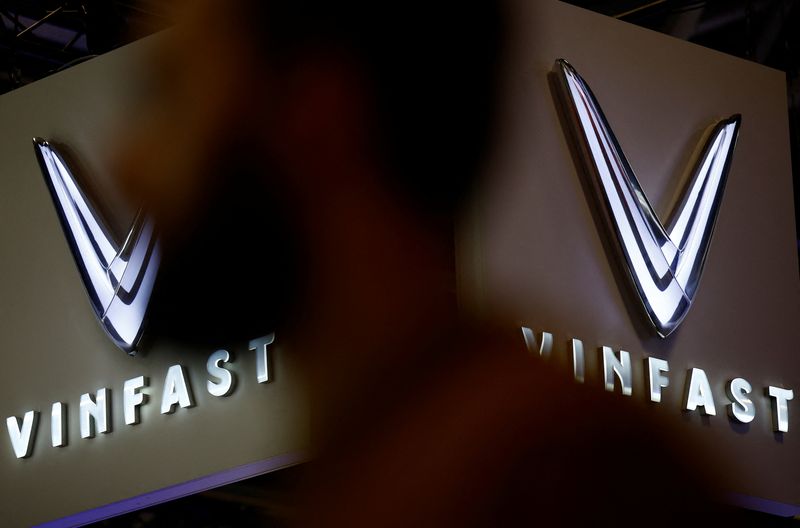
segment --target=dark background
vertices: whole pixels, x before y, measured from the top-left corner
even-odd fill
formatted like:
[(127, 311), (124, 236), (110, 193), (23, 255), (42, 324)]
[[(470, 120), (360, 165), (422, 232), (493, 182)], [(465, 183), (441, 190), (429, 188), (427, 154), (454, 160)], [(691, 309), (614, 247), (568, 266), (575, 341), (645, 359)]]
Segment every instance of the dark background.
[(94, 0), (72, 1), (44, 0), (0, 0), (0, 93), (7, 92), (164, 28), (170, 24), (169, 2), (154, 0)]

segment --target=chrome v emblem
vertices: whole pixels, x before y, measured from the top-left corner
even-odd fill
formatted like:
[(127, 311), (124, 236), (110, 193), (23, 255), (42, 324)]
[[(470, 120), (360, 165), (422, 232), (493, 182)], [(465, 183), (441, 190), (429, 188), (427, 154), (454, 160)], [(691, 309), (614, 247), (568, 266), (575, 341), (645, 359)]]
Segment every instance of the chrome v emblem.
[(587, 84), (567, 61), (558, 59), (555, 68), (558, 90), (566, 108), (572, 131), (584, 158), (607, 221), (616, 238), (627, 273), (658, 336), (666, 337), (678, 327), (685, 317), (695, 297), (717, 217), (741, 122), (741, 115), (735, 115), (716, 124), (706, 142), (682, 197), (666, 229), (653, 210), (598, 103)]
[(139, 211), (122, 244), (115, 242), (107, 223), (92, 205), (55, 147), (43, 139), (34, 138), (34, 148), (70, 248), (97, 318), (108, 335), (119, 348), (132, 355), (141, 337), (145, 315), (160, 261), (159, 245), (154, 234), (153, 223)]

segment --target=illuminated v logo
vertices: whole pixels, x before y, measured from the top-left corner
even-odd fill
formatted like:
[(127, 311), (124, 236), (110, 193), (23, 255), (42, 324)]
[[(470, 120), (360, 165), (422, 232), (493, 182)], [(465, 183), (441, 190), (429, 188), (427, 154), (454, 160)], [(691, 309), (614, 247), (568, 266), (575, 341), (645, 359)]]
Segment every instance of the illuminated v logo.
[(34, 148), (69, 245), (96, 315), (103, 328), (116, 345), (129, 354), (134, 354), (142, 333), (144, 319), (160, 261), (160, 252), (151, 221), (145, 218), (140, 210), (121, 243), (116, 242), (107, 223), (98, 210), (94, 208), (68, 167), (62, 156), (52, 144), (35, 137)]
[(563, 99), (574, 134), (603, 207), (605, 217), (618, 242), (627, 272), (656, 331), (663, 338), (675, 330), (685, 317), (696, 294), (720, 205), (742, 117), (735, 115), (716, 124), (702, 150), (682, 199), (665, 229), (651, 206), (588, 85), (568, 62), (562, 59), (556, 61), (555, 74), (560, 94)]

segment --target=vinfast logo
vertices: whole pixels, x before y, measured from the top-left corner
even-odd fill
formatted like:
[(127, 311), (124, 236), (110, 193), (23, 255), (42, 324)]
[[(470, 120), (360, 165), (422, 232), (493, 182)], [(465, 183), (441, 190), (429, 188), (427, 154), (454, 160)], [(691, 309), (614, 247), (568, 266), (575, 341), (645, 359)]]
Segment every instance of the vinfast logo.
[(588, 84), (566, 60), (558, 59), (555, 66), (556, 85), (575, 139), (583, 157), (607, 224), (616, 239), (627, 272), (649, 319), (660, 337), (667, 337), (682, 323), (695, 297), (720, 207), (742, 117), (735, 115), (719, 122), (713, 127), (698, 158), (682, 198), (665, 227), (651, 206)]
[(114, 236), (109, 223), (92, 203), (67, 165), (64, 158), (53, 145), (39, 138), (34, 138), (34, 148), (68, 243), (96, 316), (106, 333), (119, 348), (132, 355), (141, 337), (145, 315), (160, 261), (160, 253), (152, 222), (139, 211), (128, 230), (121, 239)]

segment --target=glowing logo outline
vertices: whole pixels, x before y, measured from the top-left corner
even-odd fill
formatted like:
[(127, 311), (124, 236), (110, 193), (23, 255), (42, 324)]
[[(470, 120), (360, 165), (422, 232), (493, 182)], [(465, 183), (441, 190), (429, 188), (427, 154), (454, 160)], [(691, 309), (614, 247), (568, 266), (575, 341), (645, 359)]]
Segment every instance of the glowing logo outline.
[(34, 149), (63, 230), (96, 317), (111, 340), (126, 353), (133, 355), (141, 338), (148, 305), (160, 262), (160, 249), (152, 221), (139, 210), (121, 245), (115, 241), (102, 214), (93, 207), (55, 146), (40, 138), (33, 138)]
[(694, 301), (718, 215), (741, 123), (741, 115), (734, 115), (717, 123), (713, 128), (697, 160), (681, 201), (677, 204), (666, 229), (651, 206), (588, 84), (565, 59), (557, 59), (554, 72), (562, 102), (566, 108), (574, 137), (578, 143), (609, 228), (614, 234), (627, 273), (652, 325), (660, 337), (666, 338), (682, 323)]

